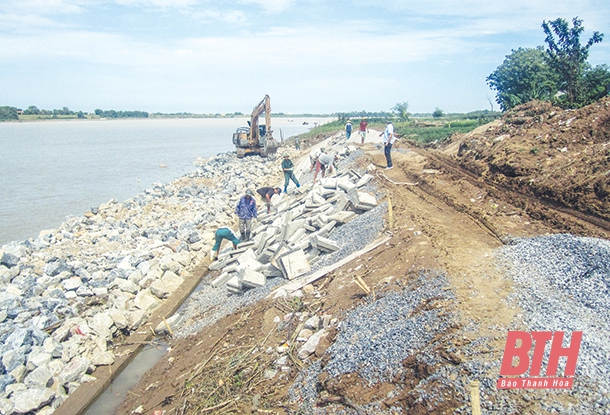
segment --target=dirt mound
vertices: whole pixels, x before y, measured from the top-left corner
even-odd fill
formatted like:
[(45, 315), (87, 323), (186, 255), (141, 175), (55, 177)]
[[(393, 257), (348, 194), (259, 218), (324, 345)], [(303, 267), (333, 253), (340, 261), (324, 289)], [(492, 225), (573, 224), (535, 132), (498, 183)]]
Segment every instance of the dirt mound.
[(444, 145), (442, 151), (453, 154), (458, 163), (467, 170), (498, 186), (518, 191), (555, 204), (610, 221), (610, 96), (579, 110), (563, 110), (548, 103), (533, 101), (507, 112), (502, 118), (465, 135), (454, 137), (451, 142)]

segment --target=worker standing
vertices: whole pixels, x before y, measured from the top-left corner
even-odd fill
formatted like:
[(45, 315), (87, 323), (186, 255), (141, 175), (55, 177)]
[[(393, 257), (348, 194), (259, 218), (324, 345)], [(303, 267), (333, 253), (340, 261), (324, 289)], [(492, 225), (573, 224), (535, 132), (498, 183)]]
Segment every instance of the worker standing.
[(280, 194), (282, 190), (278, 187), (275, 188), (271, 187), (263, 187), (258, 189), (257, 188), (257, 193), (262, 197), (266, 204), (268, 215), (270, 212), (271, 198), (276, 194)]
[(367, 119), (365, 118), (363, 118), (360, 123), (359, 126), (359, 131), (361, 138), (361, 143), (364, 144), (366, 136), (366, 135), (368, 132), (368, 126)]
[(352, 125), (350, 121), (348, 120), (345, 127), (346, 134), (347, 140), (349, 140), (351, 136), (352, 129)]
[(241, 197), (236, 207), (235, 213), (239, 219), (240, 241), (244, 242), (250, 240), (253, 219), (257, 218), (257, 207), (255, 199), (254, 200), (252, 190), (248, 189), (245, 195)]
[(233, 243), (233, 248), (237, 250), (237, 246), (240, 242), (233, 230), (227, 227), (221, 227), (216, 230), (215, 235), (215, 243), (210, 253), (210, 260), (218, 260), (218, 255), (223, 238), (226, 239)]
[(386, 159), (387, 165), (386, 169), (392, 169), (393, 167), (391, 156), (391, 150), (396, 138), (394, 134), (394, 127), (391, 121), (387, 121), (386, 129), (379, 136), (383, 135), (384, 152)]
[(295, 184), (298, 189), (300, 185), (293, 171), (294, 165), (290, 158), (289, 154), (283, 154), (284, 159), (281, 164), (282, 169), (284, 174), (285, 181), (284, 188), (284, 193), (286, 193), (290, 180), (292, 180)]

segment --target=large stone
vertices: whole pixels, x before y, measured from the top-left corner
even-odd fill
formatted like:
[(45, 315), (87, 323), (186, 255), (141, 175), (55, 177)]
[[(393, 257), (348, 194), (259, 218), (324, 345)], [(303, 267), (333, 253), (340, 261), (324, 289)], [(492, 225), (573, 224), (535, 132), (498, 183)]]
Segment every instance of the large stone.
[(153, 309), (158, 306), (159, 300), (148, 290), (141, 290), (136, 296), (134, 300), (134, 305), (141, 310), (145, 312), (149, 311)]
[(15, 255), (5, 252), (3, 252), (1, 257), (0, 258), (0, 264), (5, 266), (8, 268), (12, 268), (18, 265), (19, 261), (19, 258)]
[(76, 381), (80, 381), (82, 377), (87, 371), (91, 363), (88, 359), (79, 356), (75, 356), (69, 363), (67, 363), (61, 372), (57, 377), (58, 382), (63, 385)]
[[(136, 294), (139, 290), (140, 288), (137, 284), (137, 283), (132, 280), (126, 279), (117, 278), (114, 282), (118, 287), (121, 291), (127, 292), (132, 294)], [(138, 281), (138, 282), (141, 281), (141, 277)]]
[(321, 338), (326, 335), (326, 330), (322, 329), (311, 336), (303, 346), (299, 349), (298, 356), (300, 359), (304, 359), (308, 357), (314, 353), (319, 343)]
[(63, 281), (62, 280), (62, 285), (65, 291), (72, 291), (77, 289), (82, 286), (83, 283), (80, 277), (74, 276), (72, 277), (67, 279)]
[(112, 319), (115, 325), (118, 329), (123, 329), (127, 327), (128, 323), (127, 319), (124, 313), (118, 309), (116, 308), (112, 308), (107, 311), (108, 314)]
[[(155, 333), (158, 335), (162, 335), (169, 334), (170, 330), (175, 331), (184, 323), (185, 319), (182, 315), (178, 314), (174, 314), (174, 315), (159, 323), (155, 329)], [(169, 324), (169, 329), (168, 327)]]
[(102, 338), (106, 340), (111, 340), (111, 328), (115, 322), (112, 318), (109, 313), (105, 312), (95, 314), (92, 318), (89, 319), (88, 323), (91, 329)]
[(31, 372), (25, 377), (24, 384), (29, 388), (45, 388), (49, 387), (52, 382), (53, 373), (45, 366), (40, 366), (35, 369)]
[(56, 394), (53, 390), (46, 388), (36, 388), (34, 389), (29, 389), (15, 393), (11, 398), (14, 405), (14, 413), (19, 414), (25, 414), (36, 410), (41, 407), (50, 403)]
[(156, 296), (161, 299), (166, 298), (172, 293), (178, 289), (182, 283), (184, 279), (171, 271), (167, 270), (164, 274), (161, 280), (153, 282), (150, 287), (150, 291)]

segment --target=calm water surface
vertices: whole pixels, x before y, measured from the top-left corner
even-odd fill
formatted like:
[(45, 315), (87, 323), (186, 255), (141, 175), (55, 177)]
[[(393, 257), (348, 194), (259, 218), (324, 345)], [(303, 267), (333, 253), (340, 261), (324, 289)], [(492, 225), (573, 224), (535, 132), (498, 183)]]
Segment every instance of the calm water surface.
[[(233, 119), (172, 119), (81, 121), (19, 123), (0, 123), (0, 234), (0, 244), (37, 237), (41, 230), (56, 228), (70, 215), (81, 215), (91, 208), (114, 198), (123, 201), (141, 192), (156, 182), (167, 183), (193, 170), (196, 157), (208, 158), (221, 152), (233, 151), (232, 135), (236, 128), (247, 125), (245, 118)], [(324, 123), (326, 119), (292, 119), (279, 118), (272, 121), (275, 139), (280, 139), (280, 129), (285, 138), (307, 131), (315, 122)]]

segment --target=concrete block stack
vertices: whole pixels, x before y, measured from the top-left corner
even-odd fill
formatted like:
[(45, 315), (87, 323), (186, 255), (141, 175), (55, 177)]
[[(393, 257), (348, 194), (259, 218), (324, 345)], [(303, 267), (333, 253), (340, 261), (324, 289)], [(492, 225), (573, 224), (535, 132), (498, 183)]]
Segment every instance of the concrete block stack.
[(320, 255), (340, 250), (341, 246), (328, 237), (331, 232), (364, 212), (374, 208), (377, 204), (376, 196), (361, 189), (373, 178), (370, 174), (359, 175), (355, 170), (350, 170), (338, 176), (324, 178), (318, 183), (305, 185), (290, 195), (283, 194), (272, 199), (274, 208), (271, 214), (261, 215), (258, 219), (258, 225), (253, 231), (253, 240), (239, 244), (236, 250), (231, 249), (221, 253), (218, 260), (209, 265), (209, 269), (215, 271), (220, 270), (221, 274), (211, 282), (214, 287), (226, 285), (229, 292), (237, 294), (247, 289), (264, 285), (267, 277), (282, 277), (291, 280), (309, 273)]

